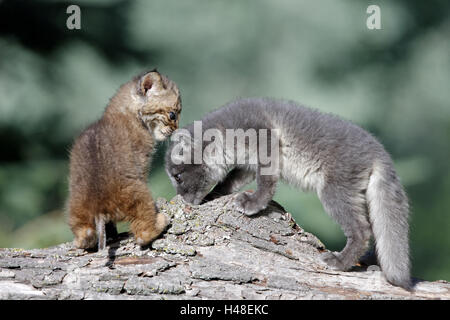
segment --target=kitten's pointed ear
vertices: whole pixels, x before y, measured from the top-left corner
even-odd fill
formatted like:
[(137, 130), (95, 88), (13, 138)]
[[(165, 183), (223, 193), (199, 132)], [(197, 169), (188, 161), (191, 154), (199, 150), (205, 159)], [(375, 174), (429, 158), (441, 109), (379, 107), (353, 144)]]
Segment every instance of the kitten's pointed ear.
[(163, 81), (161, 75), (155, 70), (149, 72), (140, 77), (138, 83), (138, 93), (144, 96), (148, 96), (152, 94), (152, 93), (156, 93), (163, 90)]

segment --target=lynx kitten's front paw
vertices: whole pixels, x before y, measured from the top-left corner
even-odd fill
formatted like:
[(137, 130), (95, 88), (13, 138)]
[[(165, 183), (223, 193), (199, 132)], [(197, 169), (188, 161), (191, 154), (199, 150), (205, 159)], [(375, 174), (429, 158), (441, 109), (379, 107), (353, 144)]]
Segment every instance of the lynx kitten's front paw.
[(260, 205), (257, 201), (257, 200), (252, 197), (253, 193), (243, 192), (237, 195), (235, 200), (234, 201), (234, 205), (237, 211), (238, 211), (248, 216), (254, 215), (255, 214), (264, 209), (264, 206)]
[(156, 217), (156, 221), (154, 221), (154, 224), (146, 226), (144, 229), (138, 230), (135, 232), (136, 241), (139, 245), (144, 246), (148, 245), (152, 241), (158, 237), (163, 232), (170, 222), (170, 218), (166, 215), (162, 213), (157, 213)]
[(157, 229), (162, 231), (168, 226), (170, 222), (170, 218), (165, 214), (161, 213), (158, 213), (157, 216), (156, 221), (156, 225)]

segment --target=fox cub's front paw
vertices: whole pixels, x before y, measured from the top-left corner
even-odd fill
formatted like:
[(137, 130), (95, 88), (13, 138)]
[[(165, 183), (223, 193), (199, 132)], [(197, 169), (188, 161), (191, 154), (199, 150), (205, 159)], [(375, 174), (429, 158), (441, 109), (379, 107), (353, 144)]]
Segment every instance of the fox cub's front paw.
[(234, 201), (234, 205), (237, 211), (238, 211), (248, 216), (253, 215), (257, 213), (265, 208), (265, 206), (260, 204), (253, 196), (253, 193), (246, 192), (242, 192), (237, 195)]
[(339, 257), (339, 253), (327, 252), (320, 254), (320, 256), (321, 260), (327, 264), (331, 269), (341, 271), (346, 271), (347, 267), (346, 269)]

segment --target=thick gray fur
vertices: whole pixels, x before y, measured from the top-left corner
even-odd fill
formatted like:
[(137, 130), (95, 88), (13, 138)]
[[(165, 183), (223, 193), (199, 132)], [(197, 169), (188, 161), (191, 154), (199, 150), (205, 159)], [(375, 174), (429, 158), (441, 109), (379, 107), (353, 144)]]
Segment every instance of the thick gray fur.
[[(332, 267), (339, 270), (349, 270), (368, 249), (371, 236), (375, 239), (377, 257), (386, 278), (390, 283), (407, 289), (411, 288), (408, 232), (408, 222), (409, 210), (407, 197), (397, 176), (391, 158), (380, 143), (369, 133), (351, 122), (300, 105), (295, 102), (265, 98), (248, 98), (232, 102), (204, 116), (202, 120), (203, 129), (216, 128), (223, 132), (225, 128), (260, 129), (279, 129), (280, 171), (272, 175), (260, 175), (261, 165), (228, 165), (186, 164), (174, 165), (171, 155), (174, 143), (169, 146), (166, 157), (166, 170), (178, 194), (182, 195), (186, 201), (196, 204), (222, 195), (235, 192), (256, 178), (258, 188), (254, 193), (242, 192), (236, 196), (235, 204), (238, 209), (249, 216), (265, 208), (273, 196), (279, 179), (305, 190), (312, 190), (317, 193), (327, 213), (339, 223), (347, 239), (346, 245), (340, 253), (323, 253), (323, 260)], [(228, 151), (223, 143), (212, 141), (223, 146), (225, 155)], [(184, 127), (193, 133), (193, 124)], [(203, 150), (208, 143), (199, 141), (194, 142), (201, 143)], [(179, 181), (174, 180), (177, 174)]]

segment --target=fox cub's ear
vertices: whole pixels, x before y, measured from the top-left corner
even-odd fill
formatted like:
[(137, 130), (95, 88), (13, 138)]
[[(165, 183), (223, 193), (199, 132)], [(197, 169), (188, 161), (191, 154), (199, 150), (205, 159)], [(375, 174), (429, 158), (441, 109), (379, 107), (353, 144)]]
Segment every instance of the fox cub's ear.
[(160, 74), (155, 70), (153, 71), (148, 72), (140, 77), (138, 83), (138, 93), (144, 96), (149, 96), (156, 93), (161, 91), (164, 90), (164, 86), (162, 78)]

